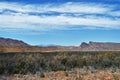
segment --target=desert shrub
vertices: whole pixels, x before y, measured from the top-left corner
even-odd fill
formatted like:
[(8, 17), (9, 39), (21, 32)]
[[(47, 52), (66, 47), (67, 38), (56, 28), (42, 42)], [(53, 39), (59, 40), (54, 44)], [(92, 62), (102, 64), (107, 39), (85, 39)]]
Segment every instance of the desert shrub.
[(75, 68), (82, 68), (84, 66), (90, 66), (96, 69), (109, 68), (116, 68), (120, 69), (120, 52), (54, 52), (44, 53), (44, 52), (42, 53), (10, 53), (6, 53), (0, 54), (0, 74), (15, 74), (13, 73), (21, 74), (25, 74), (30, 73), (34, 74), (39, 71), (41, 72), (50, 71), (64, 70), (63, 71), (69, 70)]
[(118, 76), (114, 74), (114, 76), (113, 74), (114, 80), (119, 80), (119, 77)]
[(44, 73), (41, 73), (40, 76), (42, 78), (46, 77), (45, 76)]

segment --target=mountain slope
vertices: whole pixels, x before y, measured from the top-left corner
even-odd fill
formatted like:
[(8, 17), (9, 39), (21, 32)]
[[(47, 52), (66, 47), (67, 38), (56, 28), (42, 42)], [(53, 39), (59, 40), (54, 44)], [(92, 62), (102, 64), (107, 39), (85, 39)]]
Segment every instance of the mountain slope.
[(83, 42), (80, 46), (80, 49), (86, 51), (109, 51), (112, 50), (110, 51), (115, 50), (120, 50), (120, 43), (104, 42), (91, 42), (87, 43)]
[(0, 52), (6, 52), (4, 53), (9, 52), (26, 52), (26, 48), (30, 47), (30, 45), (22, 41), (18, 40), (16, 40), (8, 38), (1, 38), (0, 36)]
[(17, 47), (18, 46), (30, 46), (28, 44), (22, 41), (18, 40), (16, 40), (8, 38), (0, 38), (0, 46), (11, 46), (9, 47), (13, 46)]
[(9, 52), (47, 52), (62, 51), (120, 51), (120, 43), (103, 42), (92, 42), (86, 43), (84, 42), (80, 44), (82, 45), (78, 46), (45, 46), (47, 47), (39, 46), (32, 46), (22, 41), (18, 40), (16, 40), (8, 38), (0, 38), (0, 52), (6, 52), (4, 53)]

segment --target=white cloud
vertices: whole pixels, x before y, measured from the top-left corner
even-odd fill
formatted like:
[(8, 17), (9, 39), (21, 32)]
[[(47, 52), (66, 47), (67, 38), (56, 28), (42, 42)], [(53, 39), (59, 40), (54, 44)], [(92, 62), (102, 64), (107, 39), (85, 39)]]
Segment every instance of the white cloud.
[[(14, 3), (0, 3), (0, 12), (1, 12), (6, 9), (7, 10), (13, 10), (17, 12), (18, 13), (10, 12), (12, 11), (3, 12), (3, 14), (0, 14), (0, 29), (5, 28), (11, 30), (17, 29), (22, 30), (22, 29), (27, 30), (33, 30), (42, 31), (54, 29), (70, 29), (72, 25), (72, 29), (73, 28), (77, 26), (79, 28), (87, 26), (88, 28), (88, 26), (92, 28), (100, 28), (98, 27), (107, 28), (120, 29), (120, 23), (119, 25), (120, 20), (120, 16), (119, 11), (120, 13), (119, 9), (118, 11), (113, 11), (115, 8), (115, 6), (111, 5), (100, 4), (90, 3), (68, 3), (56, 5), (51, 4), (37, 5), (30, 5)], [(62, 13), (61, 15), (54, 15), (54, 12), (53, 15), (47, 15), (49, 16), (43, 15), (30, 15), (29, 12), (38, 13), (44, 13), (51, 12), (51, 11), (55, 12)], [(74, 14), (75, 15), (79, 17), (69, 16), (68, 17), (68, 13)], [(104, 16), (97, 16), (97, 14), (100, 14)], [(85, 15), (84, 17), (78, 15)], [(88, 14), (92, 14), (93, 15), (90, 15)], [(108, 17), (109, 15), (111, 17)], [(108, 16), (106, 16), (107, 14)]]
[(6, 3), (2, 2), (4, 3), (0, 3), (0, 7), (1, 11), (3, 9), (7, 9), (14, 10), (20, 12), (26, 13), (27, 12), (39, 12), (37, 13), (48, 12), (52, 11), (55, 12), (60, 12), (65, 13), (63, 12), (78, 13), (88, 13), (86, 14), (91, 13), (100, 13), (98, 14), (102, 13), (106, 13), (112, 9), (109, 9), (115, 6), (111, 6), (103, 4), (89, 3), (74, 3), (70, 2), (62, 4), (57, 4), (59, 5), (55, 4), (45, 4), (37, 5), (39, 4), (34, 5), (26, 4), (10, 3)]
[[(9, 25), (7, 24), (11, 25), (9, 24), (14, 25), (11, 27), (15, 28), (13, 27), (17, 28), (15, 27), (20, 28), (28, 28), (28, 24), (30, 26), (29, 30), (30, 28), (34, 29), (36, 27), (30, 27), (34, 25), (39, 28), (39, 25), (45, 24), (54, 25), (62, 25), (60, 26), (65, 25), (65, 26), (72, 25), (78, 25), (89, 26), (93, 27), (94, 26), (98, 27), (96, 26), (101, 27), (108, 27), (110, 28), (119, 27), (120, 25), (119, 23), (120, 19), (115, 20), (107, 18), (101, 17), (102, 18), (96, 17), (98, 16), (84, 18), (80, 17), (79, 18), (75, 17), (61, 16), (48, 16), (50, 17), (46, 16), (48, 17), (33, 16), (26, 15), (20, 16), (15, 16), (9, 15), (11, 16), (7, 15), (1, 15), (0, 18), (1, 18), (0, 22), (1, 24), (5, 24)], [(19, 25), (19, 26), (16, 25), (21, 24), (22, 26)]]
[(82, 3), (84, 4), (80, 3), (75, 3), (77, 4), (73, 3), (66, 3), (68, 4), (64, 4), (57, 7), (49, 8), (50, 11), (65, 12), (69, 12), (76, 13), (103, 13), (107, 11), (109, 9), (102, 7), (102, 5), (88, 4), (86, 4)]

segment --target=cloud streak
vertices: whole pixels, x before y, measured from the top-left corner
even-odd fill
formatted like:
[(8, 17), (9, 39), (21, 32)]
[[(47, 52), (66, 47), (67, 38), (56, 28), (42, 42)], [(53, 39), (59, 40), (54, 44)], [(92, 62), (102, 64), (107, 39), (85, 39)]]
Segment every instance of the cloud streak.
[(120, 29), (120, 11), (118, 7), (120, 6), (116, 5), (101, 4), (89, 3), (76, 3), (70, 2), (62, 4), (52, 4), (54, 3), (48, 4), (24, 4), (12, 3), (0, 2), (0, 29), (8, 29), (13, 31), (14, 29), (23, 30), (29, 30), (44, 31), (56, 29), (64, 30), (65, 29), (70, 29), (79, 28), (79, 29), (84, 27), (85, 28), (89, 27), (89, 29), (96, 28), (101, 28), (116, 29)]

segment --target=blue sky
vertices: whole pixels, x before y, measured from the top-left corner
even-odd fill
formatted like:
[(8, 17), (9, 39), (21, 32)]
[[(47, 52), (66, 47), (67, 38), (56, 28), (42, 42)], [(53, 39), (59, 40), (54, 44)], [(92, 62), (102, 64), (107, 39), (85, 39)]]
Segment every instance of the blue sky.
[(52, 45), (50, 44), (59, 45), (66, 45), (64, 46), (71, 45), (80, 45), (81, 42), (87, 42), (91, 41), (102, 42), (120, 42), (120, 8), (119, 3), (120, 5), (120, 0), (0, 0), (0, 36), (3, 37), (17, 39), (22, 40), (30, 44), (37, 45)]

